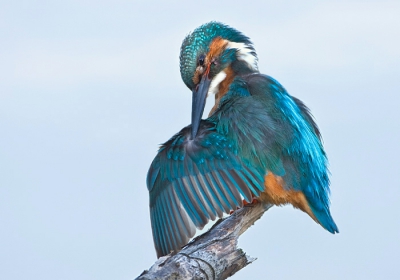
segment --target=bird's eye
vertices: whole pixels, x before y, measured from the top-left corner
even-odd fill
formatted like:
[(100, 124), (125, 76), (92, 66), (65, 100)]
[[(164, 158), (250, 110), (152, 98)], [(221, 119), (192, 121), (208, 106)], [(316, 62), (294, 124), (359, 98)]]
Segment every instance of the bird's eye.
[(198, 60), (199, 65), (202, 66), (204, 65), (205, 56), (203, 55), (201, 55)]

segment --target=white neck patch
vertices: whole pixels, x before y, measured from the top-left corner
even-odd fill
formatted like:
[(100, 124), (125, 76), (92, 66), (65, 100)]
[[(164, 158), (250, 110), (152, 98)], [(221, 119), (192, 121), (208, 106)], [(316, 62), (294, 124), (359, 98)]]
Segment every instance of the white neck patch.
[(257, 61), (257, 57), (253, 54), (254, 50), (250, 49), (245, 43), (241, 43), (231, 42), (229, 41), (226, 48), (237, 49), (237, 55), (238, 59), (247, 63), (252, 70), (258, 71)]
[(225, 71), (223, 70), (216, 75), (211, 82), (208, 93), (210, 96), (210, 94), (214, 94), (218, 93), (219, 89), (219, 84), (225, 79), (227, 75)]

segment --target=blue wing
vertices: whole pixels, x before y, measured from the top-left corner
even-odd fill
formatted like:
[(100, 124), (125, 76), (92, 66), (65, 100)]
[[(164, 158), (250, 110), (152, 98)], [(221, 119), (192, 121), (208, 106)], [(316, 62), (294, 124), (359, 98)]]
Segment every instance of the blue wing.
[(153, 238), (158, 257), (165, 255), (173, 251), (177, 251), (188, 242), (190, 238), (194, 236), (196, 228), (202, 229), (207, 222), (223, 215), (243, 205), (243, 198), (250, 203), (253, 196), (258, 196), (264, 188), (264, 168), (257, 169), (242, 162), (227, 138), (216, 132), (214, 123), (202, 120), (197, 137), (191, 141), (190, 136), (191, 126), (186, 127), (173, 137), (161, 147), (148, 172), (147, 179), (147, 184), (150, 195), (150, 210)]

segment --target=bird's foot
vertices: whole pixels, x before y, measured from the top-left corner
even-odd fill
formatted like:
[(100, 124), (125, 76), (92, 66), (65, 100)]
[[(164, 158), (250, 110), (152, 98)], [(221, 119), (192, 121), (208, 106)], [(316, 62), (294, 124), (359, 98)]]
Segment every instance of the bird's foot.
[(243, 200), (243, 206), (245, 206), (250, 205), (248, 206), (253, 205), (259, 203), (259, 201), (255, 198), (254, 197), (250, 203), (245, 200)]
[[(256, 204), (260, 202), (255, 198), (254, 197), (250, 203), (245, 200), (243, 200), (243, 207), (246, 206), (251, 206)], [(229, 214), (231, 215), (232, 214), (237, 210), (241, 208), (239, 207), (238, 206), (236, 210), (231, 210)]]

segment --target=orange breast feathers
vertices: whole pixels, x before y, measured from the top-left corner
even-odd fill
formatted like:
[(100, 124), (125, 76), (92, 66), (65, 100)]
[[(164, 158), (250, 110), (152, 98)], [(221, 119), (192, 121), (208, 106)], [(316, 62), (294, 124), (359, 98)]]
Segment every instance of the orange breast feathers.
[(306, 213), (314, 220), (318, 223), (317, 219), (312, 212), (310, 208), (306, 198), (302, 192), (298, 191), (290, 190), (286, 190), (284, 187), (284, 182), (282, 177), (274, 175), (272, 172), (268, 171), (268, 173), (265, 177), (265, 189), (258, 199), (261, 201), (279, 206), (280, 205), (284, 205), (289, 203), (293, 205), (294, 207), (299, 209)]

